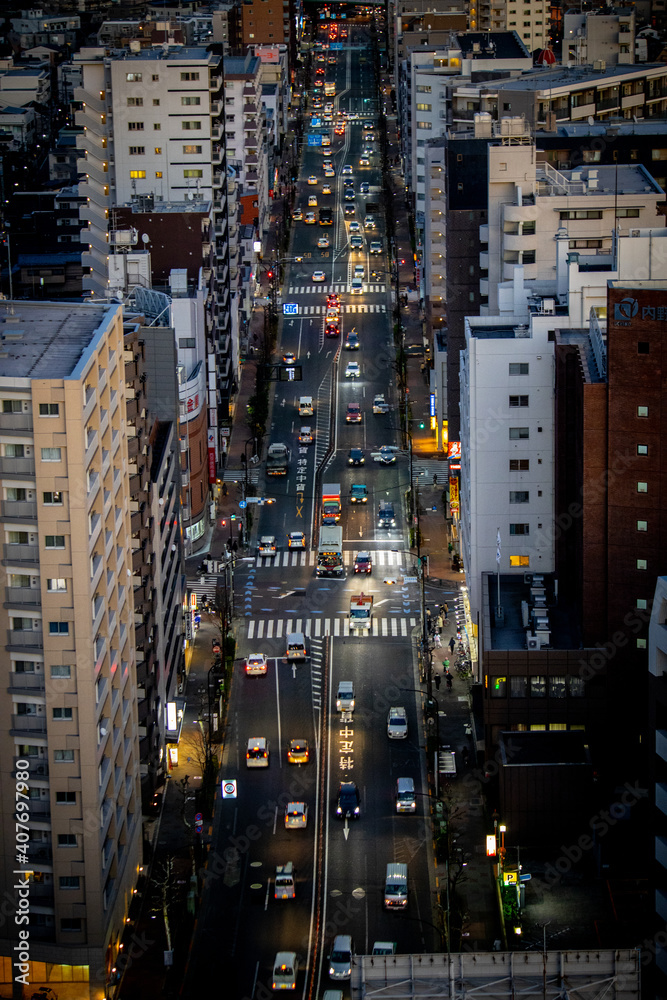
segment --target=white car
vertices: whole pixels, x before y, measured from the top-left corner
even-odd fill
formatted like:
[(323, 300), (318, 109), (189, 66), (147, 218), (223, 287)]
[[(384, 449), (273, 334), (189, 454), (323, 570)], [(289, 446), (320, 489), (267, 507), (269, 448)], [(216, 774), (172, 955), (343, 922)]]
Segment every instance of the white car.
[(387, 721), (387, 734), (390, 739), (403, 739), (408, 737), (408, 729), (407, 714), (405, 708), (401, 706), (394, 706), (389, 709)]
[(317, 243), (318, 248), (325, 249), (330, 247), (330, 240), (325, 236), (318, 238), (318, 245)]
[(266, 655), (259, 653), (255, 653), (247, 655), (245, 662), (245, 670), (247, 675), (263, 675), (267, 673), (267, 664)]
[(342, 169), (342, 175), (345, 176), (350, 176), (353, 174), (353, 170), (351, 165), (349, 164), (345, 164)]
[(327, 112), (333, 112), (334, 108), (334, 104), (331, 102), (326, 102), (324, 106), (324, 111)]
[(370, 161), (368, 156), (366, 155), (362, 155), (359, 161), (359, 165), (363, 167), (367, 167), (370, 165)]
[(304, 444), (305, 445), (313, 443), (313, 435), (311, 427), (307, 426), (301, 426), (298, 439), (300, 444)]
[(259, 557), (275, 557), (276, 553), (276, 541), (275, 536), (261, 536), (259, 543)]
[(381, 242), (377, 241), (371, 241), (369, 249), (370, 254), (382, 254), (383, 250)]
[(359, 233), (361, 229), (359, 222), (355, 221), (349, 222), (349, 230), (350, 234)]
[(298, 961), (296, 953), (292, 952), (278, 952), (275, 956), (272, 979), (272, 991), (285, 990), (295, 990), (298, 971)]
[(306, 549), (306, 541), (305, 534), (300, 531), (296, 531), (288, 533), (288, 549)]
[(308, 808), (306, 803), (302, 802), (291, 802), (287, 804), (285, 812), (285, 829), (302, 829), (307, 826), (308, 814)]
[(314, 212), (307, 212), (304, 220), (306, 224), (314, 225), (316, 221), (315, 214)]
[(353, 276), (355, 277), (359, 277), (363, 278), (365, 275), (365, 269), (363, 265), (359, 264), (355, 264)]
[(317, 207), (317, 198), (315, 195), (311, 195), (308, 199), (308, 206), (311, 207)]
[(361, 294), (363, 291), (363, 279), (360, 277), (353, 277), (351, 283), (351, 293), (356, 294)]
[(356, 378), (360, 377), (360, 366), (358, 362), (349, 362), (346, 367), (345, 374), (345, 378)]
[(324, 149), (322, 153), (323, 157), (327, 158), (333, 156), (333, 153), (331, 149)]
[(325, 195), (330, 195), (332, 194), (332, 190), (329, 184), (325, 184), (322, 188), (322, 194)]
[(313, 272), (312, 278), (313, 282), (323, 282), (326, 280), (326, 276), (324, 272), (320, 270)]
[(308, 185), (317, 185), (318, 183), (318, 178), (314, 175), (312, 175), (308, 177), (308, 182), (307, 180)]

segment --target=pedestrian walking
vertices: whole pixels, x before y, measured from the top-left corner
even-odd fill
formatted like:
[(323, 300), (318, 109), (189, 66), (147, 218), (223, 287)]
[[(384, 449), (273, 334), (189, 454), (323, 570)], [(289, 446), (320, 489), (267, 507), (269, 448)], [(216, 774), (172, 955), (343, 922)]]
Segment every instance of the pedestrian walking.
[(449, 640), (450, 655), (453, 655), (455, 647), (455, 640), (453, 636)]
[(434, 638), (434, 643), (436, 648), (441, 648), (441, 640), (440, 635), (437, 631)]
[(444, 619), (448, 616), (448, 604), (446, 601), (441, 607), (441, 611)]
[(449, 673), (449, 666), (450, 662), (449, 658), (446, 658), (442, 661), (445, 674)]

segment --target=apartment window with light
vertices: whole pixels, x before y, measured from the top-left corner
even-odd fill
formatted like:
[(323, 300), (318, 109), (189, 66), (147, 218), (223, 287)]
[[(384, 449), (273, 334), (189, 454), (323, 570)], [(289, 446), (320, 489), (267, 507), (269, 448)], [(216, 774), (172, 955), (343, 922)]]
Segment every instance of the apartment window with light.
[(45, 491), (43, 494), (43, 505), (63, 505), (63, 493), (59, 491)]
[(529, 555), (510, 555), (509, 559), (510, 563), (510, 567), (516, 568), (521, 567), (529, 567), (530, 563)]
[(636, 530), (639, 531), (646, 532), (648, 529), (648, 524), (646, 520), (637, 520), (636, 526)]
[(130, 170), (130, 179), (146, 179), (146, 170)]
[(637, 481), (637, 492), (640, 493), (644, 493), (644, 494), (648, 492), (648, 486), (647, 482), (641, 481)]
[(639, 570), (647, 570), (647, 560), (645, 559), (637, 559), (636, 562), (636, 569)]
[(142, 82), (142, 73), (133, 73), (129, 72), (131, 73), (126, 73), (126, 82)]
[[(202, 146), (193, 144), (187, 144), (182, 146), (182, 151), (184, 155), (201, 155), (202, 151)], [(227, 133), (227, 134), (229, 138), (229, 133)]]
[(648, 406), (639, 405), (641, 406), (637, 406), (637, 417), (649, 417), (649, 410)]
[(642, 456), (648, 456), (648, 445), (642, 444), (637, 444), (637, 455)]
[(70, 749), (55, 749), (54, 752), (54, 762), (74, 762), (74, 750)]
[(54, 592), (63, 592), (67, 590), (67, 583), (65, 578), (47, 578), (47, 591)]
[(646, 649), (647, 647), (647, 643), (646, 639), (642, 638), (638, 638), (636, 641), (636, 647), (639, 649)]
[(195, 178), (203, 178), (203, 169), (184, 169), (183, 173), (184, 179)]
[(432, 105), (427, 103), (420, 103), (416, 105), (416, 109), (419, 111), (425, 111), (430, 112), (432, 109)]
[(49, 447), (45, 448), (41, 448), (41, 460), (44, 462), (57, 462), (61, 461), (61, 448), (57, 447)]
[(507, 698), (507, 680), (506, 676), (492, 676), (490, 679), (490, 694), (492, 698)]
[(638, 610), (647, 610), (647, 599), (637, 599), (635, 605)]
[(162, 153), (162, 148), (160, 147), (154, 147), (154, 153), (157, 155), (161, 155)]

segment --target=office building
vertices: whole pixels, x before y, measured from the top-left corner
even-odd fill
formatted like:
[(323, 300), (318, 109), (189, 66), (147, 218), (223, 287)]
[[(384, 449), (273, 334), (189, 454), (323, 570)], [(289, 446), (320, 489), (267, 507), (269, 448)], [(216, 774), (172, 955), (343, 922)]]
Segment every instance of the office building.
[[(3, 801), (13, 801), (17, 761), (28, 760), (30, 777), (27, 865), (29, 869), (31, 962), (46, 964), (50, 986), (64, 980), (80, 982), (81, 995), (101, 996), (118, 954), (118, 946), (142, 859), (138, 702), (133, 574), (132, 502), (122, 308), (118, 305), (5, 302), (0, 319), (3, 347), (0, 363), (0, 440), (5, 598), (1, 620), (5, 638), (4, 672), (7, 695), (0, 717), (0, 735), (4, 748), (0, 765)], [(7, 887), (16, 882), (15, 816), (3, 810), (2, 882)], [(5, 955), (11, 955), (17, 929), (12, 921), (3, 921), (0, 944)]]

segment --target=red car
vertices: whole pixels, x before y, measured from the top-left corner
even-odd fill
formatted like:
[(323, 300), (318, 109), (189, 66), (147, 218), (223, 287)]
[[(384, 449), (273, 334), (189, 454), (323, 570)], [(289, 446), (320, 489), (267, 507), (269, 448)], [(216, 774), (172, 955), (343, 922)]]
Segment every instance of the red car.
[(327, 295), (327, 307), (335, 305), (339, 305), (340, 299), (339, 295), (336, 293), (331, 293)]
[(351, 403), (347, 405), (346, 416), (346, 423), (358, 423), (362, 422), (362, 416), (360, 406), (358, 403)]
[(340, 328), (338, 324), (334, 323), (327, 323), (325, 330), (325, 336), (330, 337), (336, 337), (340, 336)]
[(366, 551), (359, 551), (355, 559), (354, 566), (354, 572), (355, 574), (359, 573), (368, 574), (372, 573), (372, 561), (370, 553)]

